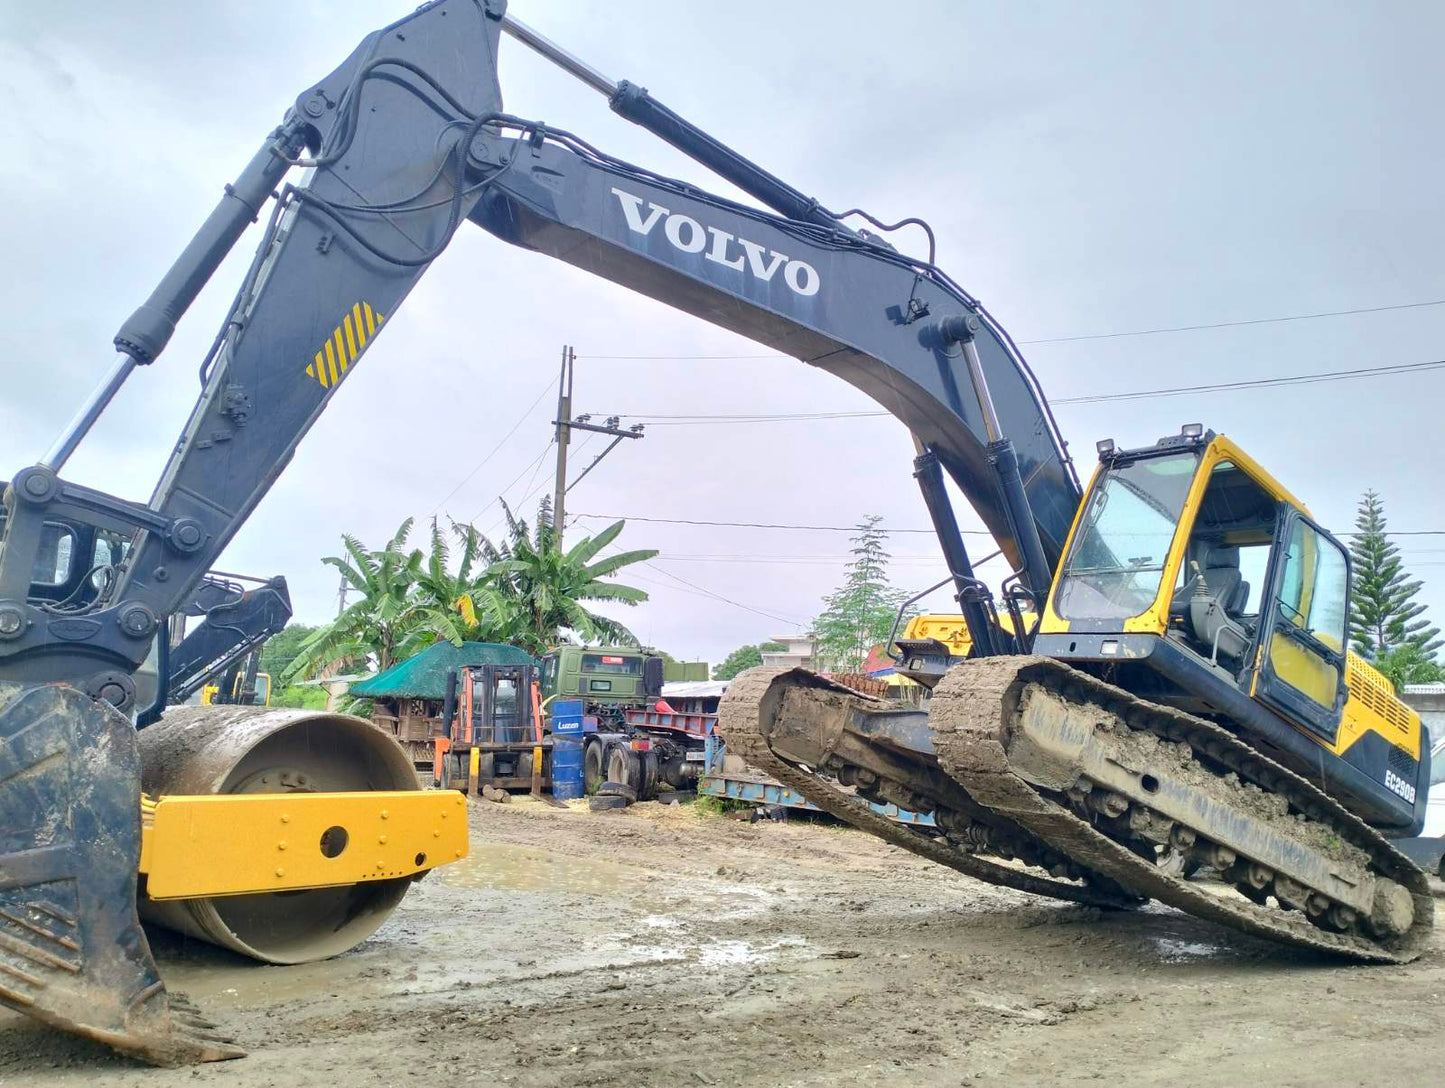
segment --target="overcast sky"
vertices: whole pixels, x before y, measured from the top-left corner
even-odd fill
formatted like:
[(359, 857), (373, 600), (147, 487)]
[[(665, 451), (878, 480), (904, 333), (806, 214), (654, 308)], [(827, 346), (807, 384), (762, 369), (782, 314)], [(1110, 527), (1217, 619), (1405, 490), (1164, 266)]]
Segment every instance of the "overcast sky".
[[(862, 206), (882, 217), (924, 216), (938, 233), (939, 261), (1023, 341), (1445, 300), (1445, 218), (1442, 213), (1445, 6), (1435, 3), (1183, 3), (747, 2), (515, 0), (510, 10), (611, 76), (645, 84), (659, 99), (831, 207)], [(40, 457), (112, 359), (111, 339), (300, 90), (338, 64), (364, 34), (411, 9), (378, 0), (254, 0), (246, 5), (53, 0), (0, 13), (0, 176), (8, 289), (1, 333), (0, 473)], [(338, 551), (343, 530), (379, 546), (405, 516), (449, 515), (497, 529), (499, 492), (530, 514), (551, 479), (549, 386), (564, 342), (577, 350), (576, 411), (642, 414), (863, 411), (877, 406), (837, 379), (779, 357), (762, 347), (465, 225), (305, 441), (292, 465), (219, 563), (224, 569), (289, 576), (298, 618), (316, 623), (335, 613), (337, 580), (318, 558)], [(1439, 437), (1445, 372), (1150, 400), (1070, 404), (1077, 396), (1426, 361), (1445, 357), (1445, 305), (1350, 316), (1025, 347), (1085, 468), (1100, 437), (1141, 445), (1194, 420), (1234, 437), (1337, 531), (1350, 529), (1361, 491), (1377, 488), (1395, 529), (1445, 529)], [(925, 528), (906, 431), (889, 417), (808, 422), (654, 426), (583, 481), (568, 500), (578, 514), (848, 526), (875, 512), (893, 529)], [(624, 616), (641, 638), (678, 656), (718, 661), (734, 646), (805, 627), (840, 576), (847, 534), (632, 523), (621, 540), (664, 553), (635, 577), (653, 599)], [(195, 372), (260, 232), (254, 229), (192, 310), (161, 361), (135, 377), (65, 471), (69, 479), (147, 499), (197, 391)], [(504, 38), (501, 82), (508, 111), (561, 125), (630, 160), (731, 194), (704, 170), (610, 112), (603, 99)], [(1401, 540), (1437, 619), (1445, 622), (1445, 535)], [(943, 574), (930, 535), (895, 534), (895, 582), (911, 591)], [(476, 472), (477, 464), (520, 419), (516, 433)], [(579, 468), (601, 446), (576, 444)]]

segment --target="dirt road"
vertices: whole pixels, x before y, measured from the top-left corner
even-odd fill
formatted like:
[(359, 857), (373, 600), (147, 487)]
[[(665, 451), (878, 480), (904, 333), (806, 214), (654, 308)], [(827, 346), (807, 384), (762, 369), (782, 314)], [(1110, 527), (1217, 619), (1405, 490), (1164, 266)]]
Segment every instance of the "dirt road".
[(1405, 968), (1354, 968), (1264, 945), (1162, 909), (1109, 916), (985, 887), (856, 832), (807, 823), (749, 825), (682, 806), (639, 805), (621, 814), (564, 813), (523, 800), (473, 806), (474, 857), (425, 879), (375, 938), (339, 960), (293, 968), (260, 967), (197, 943), (157, 937), (163, 972), (251, 1050), (242, 1061), (175, 1071), (142, 1068), (102, 1050), (0, 1013), (0, 1086), (93, 1085), (341, 1086), (505, 1084), (532, 1086), (910, 1086), (1101, 1084), (1137, 1086), (1432, 1085), (1441, 1083), (1439, 1040), (1445, 1032), (1445, 939), (1438, 937), (1420, 962)]

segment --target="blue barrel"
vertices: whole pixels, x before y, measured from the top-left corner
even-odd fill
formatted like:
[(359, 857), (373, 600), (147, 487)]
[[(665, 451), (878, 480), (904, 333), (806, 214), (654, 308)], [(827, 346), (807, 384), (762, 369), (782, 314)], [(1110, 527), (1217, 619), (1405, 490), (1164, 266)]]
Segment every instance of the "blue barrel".
[(559, 800), (579, 798), (584, 795), (583, 759), (583, 743), (581, 738), (554, 735), (551, 756), (551, 786), (553, 798)]
[(583, 733), (584, 705), (581, 700), (555, 700), (551, 707), (551, 717), (550, 728), (552, 733), (570, 736), (579, 736)]

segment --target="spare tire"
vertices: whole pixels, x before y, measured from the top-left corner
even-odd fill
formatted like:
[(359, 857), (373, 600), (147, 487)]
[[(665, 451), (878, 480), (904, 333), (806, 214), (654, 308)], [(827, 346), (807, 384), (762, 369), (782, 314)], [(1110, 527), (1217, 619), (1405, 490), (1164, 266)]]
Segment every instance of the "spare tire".
[(630, 803), (626, 797), (613, 794), (599, 794), (590, 797), (588, 803), (590, 811), (606, 811), (626, 808)]
[(609, 780), (603, 782), (598, 788), (596, 796), (610, 796), (621, 797), (629, 804), (635, 802), (638, 798), (637, 791), (629, 784)]

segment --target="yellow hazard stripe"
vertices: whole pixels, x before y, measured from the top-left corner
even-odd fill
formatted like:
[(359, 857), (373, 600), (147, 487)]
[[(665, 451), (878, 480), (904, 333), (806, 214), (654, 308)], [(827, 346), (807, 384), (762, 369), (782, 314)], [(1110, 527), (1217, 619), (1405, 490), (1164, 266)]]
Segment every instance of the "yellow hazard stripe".
[(365, 348), (384, 318), (382, 314), (375, 312), (367, 302), (356, 302), (314, 356), (313, 361), (306, 366), (307, 375), (317, 380), (323, 389), (334, 387)]

